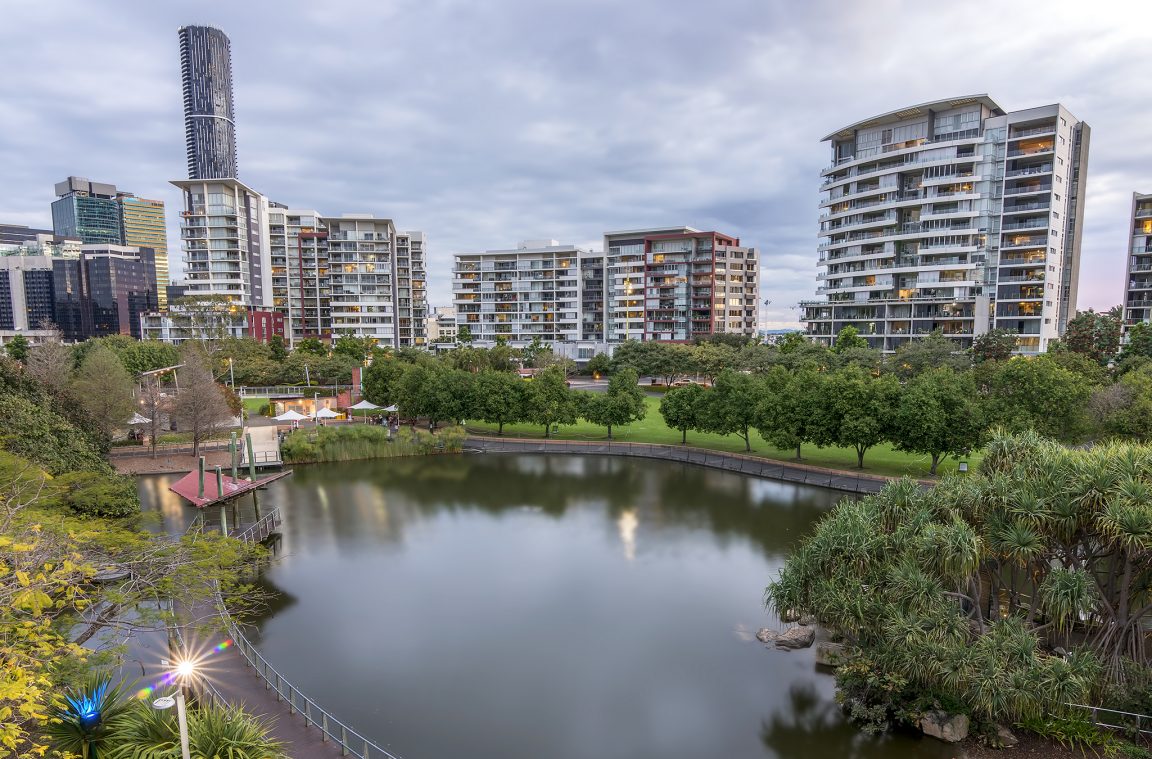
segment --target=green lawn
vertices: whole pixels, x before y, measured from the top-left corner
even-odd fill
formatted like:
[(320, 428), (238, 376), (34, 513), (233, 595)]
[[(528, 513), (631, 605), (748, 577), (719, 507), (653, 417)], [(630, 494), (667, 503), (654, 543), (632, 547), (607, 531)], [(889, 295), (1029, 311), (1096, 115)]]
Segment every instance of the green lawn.
[[(802, 463), (818, 466), (880, 475), (929, 477), (930, 457), (898, 452), (885, 443), (866, 452), (863, 471), (856, 468), (857, 460), (854, 448), (819, 448), (810, 445), (804, 446)], [(659, 411), (660, 398), (646, 397), (648, 411), (645, 419), (628, 426), (613, 428), (613, 441), (679, 445), (681, 441), (681, 433), (665, 425)], [(744, 453), (744, 441), (735, 435), (723, 436), (689, 431), (688, 445), (723, 451)], [(606, 428), (593, 426), (582, 420), (578, 424), (561, 427), (554, 439), (603, 441), (607, 439)], [(751, 454), (777, 460), (794, 460), (794, 451), (784, 451), (773, 448), (754, 432)], [(504, 435), (508, 437), (544, 438), (541, 425), (516, 424), (504, 426)], [(495, 434), (498, 426), (470, 421), (467, 430), (481, 434)], [(947, 459), (937, 468), (940, 475), (954, 471), (958, 462)], [(981, 458), (980, 453), (973, 453), (968, 459), (969, 465), (974, 468)]]
[(260, 414), (266, 407), (269, 401), (268, 397), (244, 397), (242, 400), (243, 408), (250, 414)]

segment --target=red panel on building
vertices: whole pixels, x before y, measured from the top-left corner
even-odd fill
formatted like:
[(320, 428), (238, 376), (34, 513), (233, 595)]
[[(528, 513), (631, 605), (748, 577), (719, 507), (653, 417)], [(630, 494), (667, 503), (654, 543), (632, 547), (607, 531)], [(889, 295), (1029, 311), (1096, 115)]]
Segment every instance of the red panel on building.
[(266, 344), (274, 334), (284, 338), (285, 331), (284, 316), (281, 312), (257, 310), (248, 310), (248, 336)]

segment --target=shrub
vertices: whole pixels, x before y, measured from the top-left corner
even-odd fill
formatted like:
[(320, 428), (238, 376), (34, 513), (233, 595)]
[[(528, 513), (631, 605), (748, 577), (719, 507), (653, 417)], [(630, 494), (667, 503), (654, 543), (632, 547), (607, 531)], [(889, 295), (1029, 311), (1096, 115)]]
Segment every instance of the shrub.
[(127, 517), (139, 513), (139, 503), (137, 491), (134, 483), (130, 478), (101, 472), (79, 471), (60, 475), (54, 481), (60, 503), (76, 513), (88, 516), (115, 518)]

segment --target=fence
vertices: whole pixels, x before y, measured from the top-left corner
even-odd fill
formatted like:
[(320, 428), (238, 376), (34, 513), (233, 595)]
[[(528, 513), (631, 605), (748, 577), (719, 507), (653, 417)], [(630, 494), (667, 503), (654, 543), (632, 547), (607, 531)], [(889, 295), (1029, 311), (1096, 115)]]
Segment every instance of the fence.
[(325, 394), (331, 391), (338, 391), (342, 386), (346, 391), (351, 385), (307, 385), (305, 386), (275, 386), (253, 387), (237, 387), (235, 392), (242, 397), (268, 397), (284, 395), (311, 396), (316, 393)]
[(266, 539), (282, 522), (279, 508), (275, 508), (253, 524), (234, 534), (235, 538), (249, 544), (256, 544)]
[[(1078, 704), (1067, 704), (1071, 707), (1089, 712), (1092, 721), (1096, 726), (1128, 733), (1134, 732), (1148, 736), (1152, 736), (1152, 716), (1133, 713), (1117, 710)], [(1101, 713), (1118, 716), (1108, 717), (1108, 721), (1101, 720)]]

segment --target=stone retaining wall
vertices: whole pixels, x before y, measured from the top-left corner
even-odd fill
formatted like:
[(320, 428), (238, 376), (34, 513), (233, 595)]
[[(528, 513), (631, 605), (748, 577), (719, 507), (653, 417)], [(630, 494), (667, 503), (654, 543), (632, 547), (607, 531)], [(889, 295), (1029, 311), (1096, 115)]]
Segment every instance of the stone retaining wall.
[(825, 487), (853, 493), (876, 493), (892, 479), (876, 475), (858, 474), (793, 463), (787, 463), (758, 457), (685, 446), (601, 441), (595, 442), (485, 437), (470, 436), (465, 442), (465, 451), (472, 450), (494, 453), (576, 453), (583, 454), (629, 456), (687, 463), (732, 471), (782, 481)]

